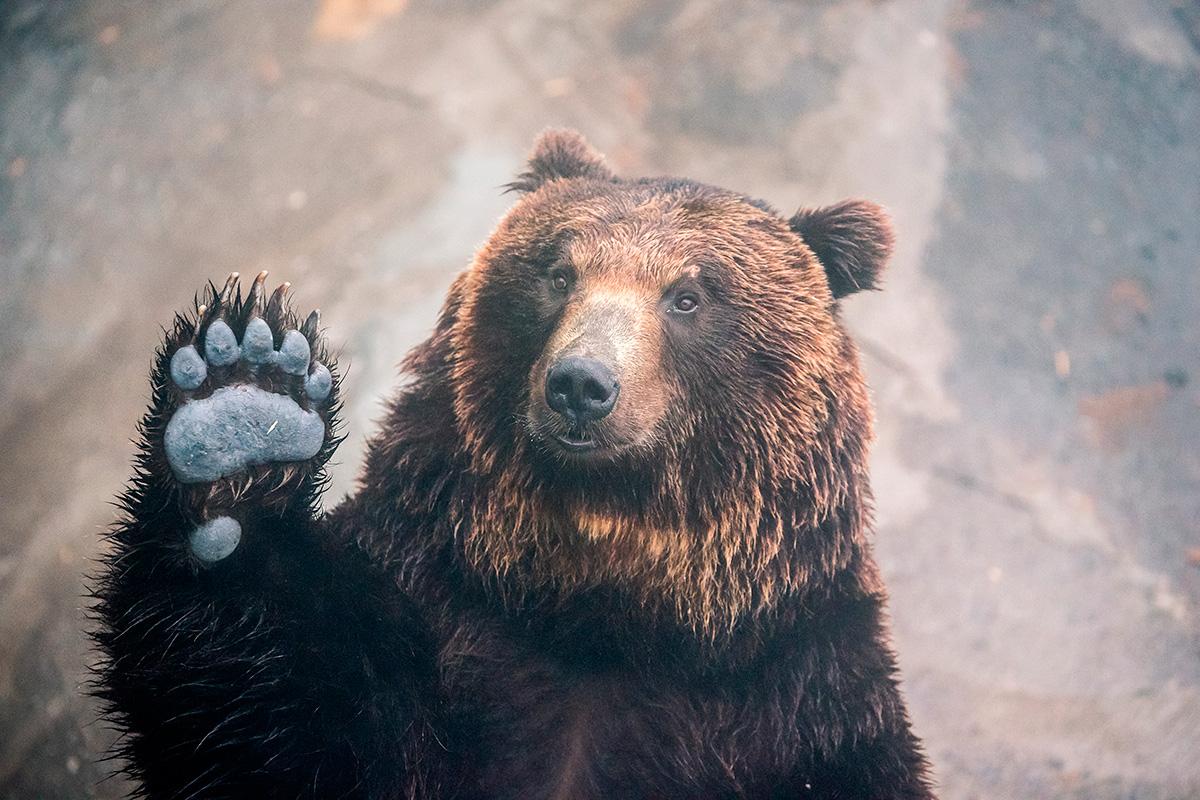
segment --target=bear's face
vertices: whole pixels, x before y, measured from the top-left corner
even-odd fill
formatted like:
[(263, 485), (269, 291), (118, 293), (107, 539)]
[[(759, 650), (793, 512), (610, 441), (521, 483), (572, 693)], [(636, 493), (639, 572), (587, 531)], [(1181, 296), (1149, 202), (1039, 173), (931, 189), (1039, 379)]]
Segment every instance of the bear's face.
[[(469, 430), (483, 444), (528, 437), (537, 452), (565, 470), (586, 466), (591, 472), (641, 459), (658, 459), (678, 449), (711, 450), (724, 446), (723, 436), (747, 445), (786, 415), (795, 434), (814, 433), (824, 410), (822, 388), (841, 365), (841, 333), (834, 318), (833, 300), (840, 284), (830, 281), (795, 228), (763, 206), (737, 194), (688, 181), (668, 179), (618, 182), (579, 138), (569, 134), (550, 134), (540, 143), (527, 174), (516, 185), (526, 192), (482, 251), (466, 281), (464, 301), (471, 307), (459, 332), (462, 416), (481, 409), (508, 431)], [(878, 218), (865, 220), (859, 238), (879, 235), (880, 256), (886, 257), (889, 236)]]
[[(852, 203), (781, 218), (764, 205), (723, 189), (676, 179), (617, 180), (576, 134), (544, 135), (526, 173), (513, 185), (524, 193), (453, 289), (452, 368), (456, 418), (477, 472), (506, 475), (497, 494), (504, 506), (487, 506), (486, 513), (505, 517), (473, 529), (468, 553), (488, 571), (503, 572), (516, 563), (531, 565), (556, 584), (633, 581), (642, 589), (657, 581), (659, 597), (743, 561), (744, 572), (724, 577), (743, 595), (765, 592), (763, 570), (785, 550), (783, 528), (796, 524), (819, 525), (845, 491), (870, 423), (855, 357), (836, 317), (836, 298), (873, 284), (891, 247), (886, 218), (871, 204)], [(765, 519), (785, 497), (808, 507), (787, 509), (790, 519)], [(560, 546), (569, 539), (591, 553)], [(726, 612), (739, 610), (725, 591)]]
[(821, 352), (834, 339), (829, 294), (793, 233), (782, 222), (740, 198), (700, 185), (653, 183), (604, 185), (582, 193), (578, 187), (553, 187), (527, 199), (512, 221), (518, 240), (539, 242), (536, 258), (524, 254), (488, 263), (486, 281), (495, 287), (527, 282), (534, 297), (523, 309), (513, 309), (503, 335), (529, 342), (522, 352), (536, 356), (526, 374), (520, 420), (539, 451), (567, 468), (586, 466), (593, 471), (639, 459), (663, 459), (681, 448), (709, 450), (719, 446), (730, 422), (750, 411), (760, 418), (744, 420), (753, 427), (795, 399), (778, 396), (789, 387), (818, 384), (833, 353)]

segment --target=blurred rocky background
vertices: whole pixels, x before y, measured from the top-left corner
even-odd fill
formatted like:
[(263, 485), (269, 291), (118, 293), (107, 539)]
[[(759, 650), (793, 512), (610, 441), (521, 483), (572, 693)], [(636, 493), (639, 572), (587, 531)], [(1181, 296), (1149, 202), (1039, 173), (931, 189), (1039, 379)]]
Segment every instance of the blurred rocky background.
[(148, 397), (146, 373), (163, 324), (206, 282), (236, 270), (294, 282), (298, 306), (319, 306), (349, 369), (348, 437), (336, 470), (335, 496), (351, 488), (363, 445), (404, 352), (429, 330), (444, 291), (511, 199), (502, 194), (537, 131), (550, 124), (578, 127), (627, 175), (674, 173), (742, 190), (786, 210), (856, 195), (884, 201), (894, 213), (901, 242), (884, 292), (847, 301), (879, 410), (875, 464), (879, 554), (891, 585), (896, 639), (917, 730), (925, 737), (945, 798), (1200, 798), (1200, 19), (1192, 0), (849, 0), (842, 2), (427, 0), (331, 0), (283, 3), (2, 0), (0, 21), (0, 798), (111, 798), (128, 789), (99, 759), (112, 737), (80, 690), (89, 663), (83, 585), (131, 463), (133, 428)]

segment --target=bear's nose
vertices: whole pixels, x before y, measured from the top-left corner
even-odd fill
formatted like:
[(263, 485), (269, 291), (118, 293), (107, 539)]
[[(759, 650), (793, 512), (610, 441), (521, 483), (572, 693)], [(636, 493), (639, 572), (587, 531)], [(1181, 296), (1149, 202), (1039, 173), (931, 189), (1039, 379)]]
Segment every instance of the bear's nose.
[(571, 356), (558, 360), (548, 371), (546, 381), (546, 397), (548, 405), (576, 426), (605, 417), (613, 410), (619, 393), (619, 383), (609, 368), (594, 358)]

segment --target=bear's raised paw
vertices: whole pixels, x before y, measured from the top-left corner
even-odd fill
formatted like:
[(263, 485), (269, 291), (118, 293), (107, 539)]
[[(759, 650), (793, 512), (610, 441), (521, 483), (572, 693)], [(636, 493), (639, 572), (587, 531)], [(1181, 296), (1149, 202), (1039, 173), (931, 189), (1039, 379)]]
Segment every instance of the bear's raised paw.
[[(328, 433), (320, 408), (329, 401), (333, 386), (330, 370), (314, 358), (310, 340), (316, 333), (318, 318), (315, 310), (301, 329), (280, 330), (285, 315), (281, 310), (288, 284), (281, 285), (264, 308), (260, 289), (266, 273), (259, 275), (238, 314), (238, 303), (230, 296), (238, 276), (233, 274), (218, 299), (217, 308), (206, 317), (202, 306), (196, 342), (178, 348), (170, 359), (169, 376), (182, 399), (167, 424), (163, 440), (167, 459), (177, 480), (189, 484), (215, 481), (261, 464), (305, 461), (318, 455)], [(240, 340), (230, 322), (242, 328)]]

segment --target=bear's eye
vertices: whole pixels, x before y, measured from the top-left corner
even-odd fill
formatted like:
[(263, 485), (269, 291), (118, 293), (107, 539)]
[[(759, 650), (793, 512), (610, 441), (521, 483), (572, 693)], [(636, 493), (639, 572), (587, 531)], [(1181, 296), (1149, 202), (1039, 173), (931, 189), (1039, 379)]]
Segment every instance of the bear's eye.
[(672, 305), (671, 310), (678, 313), (689, 314), (695, 311), (699, 304), (699, 300), (696, 294), (685, 292), (676, 296)]
[(550, 286), (556, 293), (565, 293), (570, 289), (571, 283), (571, 275), (564, 269), (560, 268), (556, 268), (549, 273), (549, 280)]

